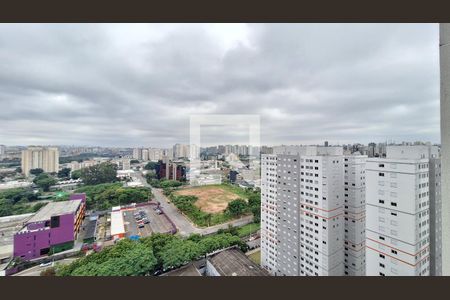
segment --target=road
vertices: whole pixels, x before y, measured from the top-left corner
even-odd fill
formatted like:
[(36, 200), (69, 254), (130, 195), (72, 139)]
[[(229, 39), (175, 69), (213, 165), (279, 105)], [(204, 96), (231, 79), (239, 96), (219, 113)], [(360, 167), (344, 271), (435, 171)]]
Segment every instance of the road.
[[(46, 269), (51, 267), (49, 266), (45, 267), (41, 267), (38, 265), (33, 267), (32, 267), (21, 272), (12, 275), (15, 276), (40, 276), (40, 273)], [(68, 259), (58, 260), (60, 261), (55, 261), (55, 263), (62, 264), (68, 264), (79, 258), (66, 258)]]
[(163, 194), (162, 189), (154, 188), (149, 185), (144, 177), (141, 172), (136, 172), (135, 176), (141, 181), (144, 186), (152, 188), (152, 191), (156, 201), (158, 201), (164, 212), (175, 224), (178, 230), (178, 233), (183, 236), (188, 236), (193, 233), (198, 234), (205, 235), (210, 234), (216, 232), (220, 229), (226, 229), (229, 225), (236, 226), (242, 226), (252, 222), (253, 220), (253, 216), (247, 216), (225, 223), (205, 228), (201, 228), (197, 227), (186, 218), (173, 204), (168, 201), (167, 197)]

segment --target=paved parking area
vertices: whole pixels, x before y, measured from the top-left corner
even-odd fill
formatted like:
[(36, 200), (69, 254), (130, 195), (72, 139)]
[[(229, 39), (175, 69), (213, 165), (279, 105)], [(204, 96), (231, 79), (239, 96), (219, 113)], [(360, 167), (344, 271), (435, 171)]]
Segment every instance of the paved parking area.
[[(148, 236), (155, 232), (156, 233), (167, 233), (171, 231), (172, 227), (170, 223), (164, 215), (159, 215), (154, 211), (153, 206), (148, 205), (148, 206), (137, 207), (136, 209), (128, 209), (125, 211), (123, 211), (124, 225), (125, 225), (126, 237), (137, 235), (144, 237)], [(140, 210), (144, 211), (147, 215), (150, 222), (149, 224), (144, 224), (144, 228), (139, 228), (137, 223), (133, 214)]]
[(172, 230), (172, 226), (171, 224), (163, 214), (159, 215), (155, 212), (154, 207), (155, 206), (144, 206), (146, 207), (141, 207), (142, 211), (143, 209), (147, 214), (150, 221), (150, 225), (153, 231), (153, 232), (162, 233), (168, 233)]

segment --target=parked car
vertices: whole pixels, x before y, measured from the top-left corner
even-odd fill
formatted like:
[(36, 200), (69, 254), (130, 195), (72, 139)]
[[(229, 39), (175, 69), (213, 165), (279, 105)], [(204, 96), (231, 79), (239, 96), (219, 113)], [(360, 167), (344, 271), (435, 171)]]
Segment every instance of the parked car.
[(49, 262), (44, 262), (39, 265), (41, 267), (45, 267), (54, 265), (53, 264), (53, 262), (51, 261)]
[(156, 209), (156, 213), (159, 215), (163, 214), (162, 213), (162, 211), (158, 209), (157, 211)]
[(142, 223), (138, 225), (138, 228), (143, 228), (146, 226)]

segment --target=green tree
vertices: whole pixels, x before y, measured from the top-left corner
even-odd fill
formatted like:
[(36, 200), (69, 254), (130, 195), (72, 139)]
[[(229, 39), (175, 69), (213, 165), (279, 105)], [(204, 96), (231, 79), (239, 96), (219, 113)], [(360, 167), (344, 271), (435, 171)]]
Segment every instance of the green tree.
[(257, 193), (251, 194), (248, 198), (248, 204), (252, 213), (254, 217), (254, 221), (255, 223), (259, 223), (260, 222), (261, 208), (261, 199), (260, 192), (255, 192)]
[(37, 176), (43, 173), (44, 171), (43, 169), (39, 168), (34, 168), (36, 169), (32, 169), (28, 172), (30, 172), (30, 174)]
[(81, 170), (75, 170), (71, 172), (71, 178), (73, 179), (77, 179), (81, 178)]
[(45, 192), (48, 192), (50, 188), (50, 186), (55, 185), (57, 182), (57, 180), (48, 174), (44, 173), (43, 173), (34, 178), (33, 182)]
[(243, 214), (247, 208), (248, 206), (246, 201), (242, 199), (237, 199), (228, 203), (227, 210), (232, 216), (238, 216)]
[(148, 162), (144, 167), (145, 170), (155, 170), (157, 165), (159, 164), (155, 162)]
[(58, 178), (69, 178), (71, 170), (70, 168), (62, 168), (58, 173), (58, 175), (57, 173)]
[(145, 275), (153, 272), (157, 263), (156, 257), (154, 256), (153, 249), (144, 243), (137, 241), (132, 241), (128, 239), (123, 239), (113, 246), (105, 248), (100, 252), (91, 254), (83, 258), (79, 259), (68, 265), (57, 267), (57, 275), (62, 276), (128, 276)]
[(185, 240), (175, 239), (167, 244), (163, 249), (160, 255), (163, 263), (163, 268), (165, 269), (174, 267), (178, 267), (186, 263), (199, 257), (201, 253), (201, 250), (198, 244), (190, 240)]
[(111, 208), (113, 206), (135, 203), (146, 202), (152, 195), (150, 188), (140, 187), (123, 187), (121, 183), (104, 183), (106, 184), (88, 185), (81, 187), (76, 190), (77, 193), (86, 193), (87, 197), (87, 207), (90, 209), (103, 210)]
[(106, 162), (86, 168), (81, 169), (81, 178), (86, 185), (94, 185), (98, 184), (115, 182), (117, 180), (116, 175), (117, 177), (117, 165), (113, 164), (109, 162)]

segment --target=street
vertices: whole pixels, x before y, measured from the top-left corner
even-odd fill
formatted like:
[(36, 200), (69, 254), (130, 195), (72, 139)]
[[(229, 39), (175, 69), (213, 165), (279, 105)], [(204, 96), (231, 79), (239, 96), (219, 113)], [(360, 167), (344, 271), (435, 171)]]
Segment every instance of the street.
[(163, 195), (162, 190), (154, 188), (152, 190), (156, 201), (160, 202), (160, 205), (168, 216), (175, 224), (179, 230), (179, 234), (183, 236), (188, 236), (194, 233), (204, 235), (210, 234), (216, 232), (220, 229), (226, 229), (229, 225), (236, 226), (242, 226), (252, 222), (254, 216), (246, 216), (236, 220), (221, 224), (205, 228), (198, 228), (192, 223), (171, 203), (169, 203), (167, 197)]
[[(51, 267), (52, 266), (42, 267), (38, 265), (33, 267), (32, 267), (21, 272), (15, 274), (12, 276), (40, 276), (40, 273), (45, 270)], [(79, 258), (66, 258), (68, 259), (64, 259), (57, 261), (55, 261), (55, 264), (69, 264)]]
[(178, 233), (183, 236), (188, 236), (194, 233), (204, 235), (210, 234), (216, 232), (220, 229), (226, 229), (230, 225), (235, 226), (242, 226), (252, 222), (254, 216), (247, 216), (225, 223), (205, 228), (198, 228), (192, 223), (171, 203), (163, 193), (162, 189), (154, 188), (149, 185), (144, 177), (141, 172), (136, 172), (136, 177), (141, 181), (144, 186), (152, 188), (152, 191), (156, 201), (158, 201), (164, 212), (175, 224), (178, 230)]

